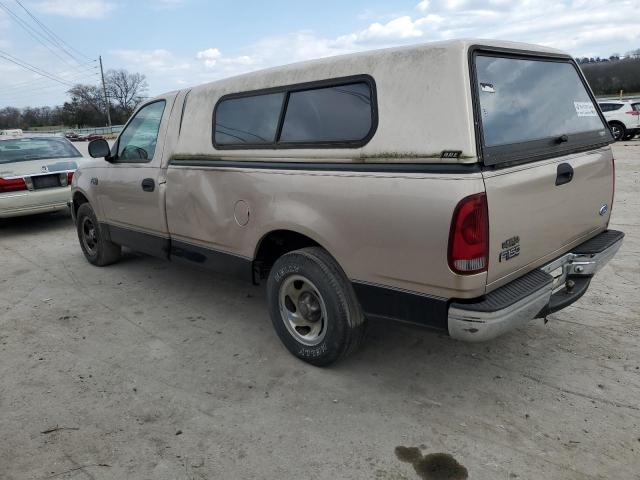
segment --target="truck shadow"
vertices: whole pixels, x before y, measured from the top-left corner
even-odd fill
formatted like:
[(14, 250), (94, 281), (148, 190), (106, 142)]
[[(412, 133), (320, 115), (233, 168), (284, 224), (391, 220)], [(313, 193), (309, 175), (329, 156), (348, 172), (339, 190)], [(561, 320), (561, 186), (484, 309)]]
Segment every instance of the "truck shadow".
[[(208, 320), (206, 328), (214, 339), (216, 330), (227, 329), (230, 324), (228, 317), (219, 315), (218, 310), (221, 305), (232, 303), (236, 309), (233, 322), (234, 326), (227, 339), (237, 350), (252, 349), (261, 344), (260, 354), (273, 358), (273, 364), (285, 368), (295, 367), (307, 371), (329, 370), (341, 375), (361, 375), (370, 376), (372, 369), (378, 369), (379, 375), (394, 378), (410, 364), (417, 374), (430, 372), (461, 369), (467, 373), (482, 367), (483, 361), (490, 370), (510, 369), (514, 362), (534, 362), (538, 367), (555, 361), (553, 352), (547, 349), (544, 356), (534, 354), (539, 337), (550, 337), (551, 333), (542, 326), (542, 320), (533, 321), (529, 325), (489, 342), (481, 343), (466, 343), (451, 339), (446, 331), (437, 331), (420, 326), (391, 321), (368, 320), (366, 337), (361, 348), (351, 356), (340, 360), (326, 369), (319, 369), (293, 357), (280, 342), (275, 333), (269, 316), (266, 294), (266, 283), (256, 286), (202, 269), (188, 267), (154, 260), (153, 270), (174, 286), (172, 294), (180, 298), (189, 299)], [(132, 254), (126, 257), (126, 262), (136, 261), (144, 263), (146, 257)]]
[(0, 218), (0, 232), (3, 237), (11, 235), (15, 236), (36, 234), (43, 232), (51, 232), (57, 230), (75, 229), (70, 215), (67, 211), (6, 218)]

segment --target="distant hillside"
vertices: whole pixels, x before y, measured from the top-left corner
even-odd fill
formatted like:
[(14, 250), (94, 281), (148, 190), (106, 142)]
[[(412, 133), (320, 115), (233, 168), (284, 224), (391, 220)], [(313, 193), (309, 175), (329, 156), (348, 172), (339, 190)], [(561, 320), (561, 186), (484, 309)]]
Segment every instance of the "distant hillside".
[(621, 89), (626, 93), (635, 93), (640, 92), (640, 59), (635, 58), (597, 63), (583, 63), (580, 65), (591, 87), (596, 95), (617, 95)]

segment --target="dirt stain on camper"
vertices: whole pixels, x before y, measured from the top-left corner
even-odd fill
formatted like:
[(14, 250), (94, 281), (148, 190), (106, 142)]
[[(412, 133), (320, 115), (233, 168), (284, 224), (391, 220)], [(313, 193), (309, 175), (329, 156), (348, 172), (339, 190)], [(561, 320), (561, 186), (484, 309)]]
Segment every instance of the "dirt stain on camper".
[(443, 453), (436, 453), (428, 454), (423, 456), (419, 448), (413, 447), (397, 446), (395, 450), (396, 457), (401, 461), (407, 463), (411, 463), (418, 476), (424, 480), (464, 480), (468, 479), (468, 470), (449, 454)]

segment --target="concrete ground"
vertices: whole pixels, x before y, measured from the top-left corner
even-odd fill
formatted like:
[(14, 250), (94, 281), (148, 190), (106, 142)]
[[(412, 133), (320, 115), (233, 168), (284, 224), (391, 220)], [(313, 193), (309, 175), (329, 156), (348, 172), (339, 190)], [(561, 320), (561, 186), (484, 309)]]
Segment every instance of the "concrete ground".
[[(372, 324), (363, 350), (331, 368), (318, 369), (297, 360), (286, 351), (273, 333), (261, 289), (129, 252), (119, 264), (101, 269), (88, 264), (81, 253), (73, 226), (66, 215), (48, 215), (0, 222), (0, 479), (363, 479), (388, 480), (429, 478), (440, 479), (464, 478), (463, 467), (449, 464), (451, 457), (427, 457), (418, 465), (421, 454), (446, 453), (467, 469), (469, 479), (640, 479), (640, 162), (640, 140), (614, 146), (617, 160), (617, 189), (612, 226), (628, 233), (618, 256), (597, 277), (587, 295), (574, 306), (533, 324), (486, 344), (464, 344), (424, 330), (392, 324)], [(428, 469), (447, 467), (428, 477)]]

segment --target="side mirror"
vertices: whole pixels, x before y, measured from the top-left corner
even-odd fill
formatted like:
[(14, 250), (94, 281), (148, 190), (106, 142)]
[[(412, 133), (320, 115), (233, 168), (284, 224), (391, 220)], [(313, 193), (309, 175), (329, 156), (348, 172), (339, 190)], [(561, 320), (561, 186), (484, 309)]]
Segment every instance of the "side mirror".
[(90, 156), (94, 158), (105, 158), (105, 159), (110, 157), (110, 148), (108, 142), (104, 139), (97, 139), (91, 141), (88, 146), (88, 151)]

